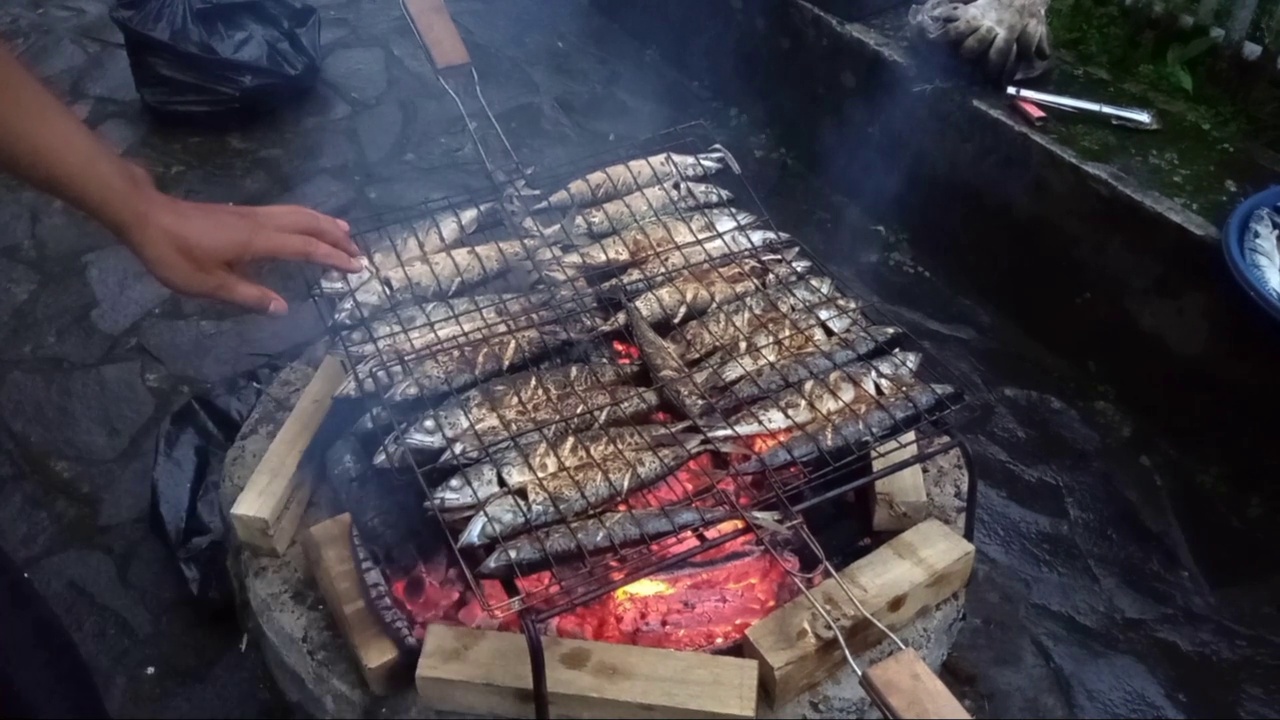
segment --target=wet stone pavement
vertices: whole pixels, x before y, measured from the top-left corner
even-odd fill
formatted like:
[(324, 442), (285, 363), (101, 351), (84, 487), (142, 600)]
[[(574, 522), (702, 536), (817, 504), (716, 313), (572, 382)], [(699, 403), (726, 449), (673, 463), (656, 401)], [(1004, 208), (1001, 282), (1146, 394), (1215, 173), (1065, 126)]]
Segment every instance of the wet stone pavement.
[[(980, 716), (1260, 714), (1275, 706), (1276, 644), (1258, 628), (1276, 620), (1265, 612), (1227, 614), (1197, 584), (1159, 491), (1159, 468), (1177, 457), (1130, 426), (1119, 409), (982, 310), (954, 297), (911, 261), (909, 242), (877, 229), (841, 201), (823, 196), (739, 110), (715, 104), (705, 89), (687, 84), (615, 27), (576, 0), (506, 1), (453, 0), (449, 3), (482, 78), (486, 98), (522, 160), (532, 165), (563, 163), (691, 120), (707, 119), (736, 153), (780, 226), (829, 249), (837, 270), (855, 275), (939, 356), (948, 359), (974, 388), (989, 394), (972, 441), (984, 487), (978, 539), (981, 556), (965, 627), (948, 669)], [(0, 402), (4, 408), (0, 453), (0, 544), (23, 565), (74, 633), (115, 715), (176, 716), (288, 716), (254, 647), (230, 620), (210, 621), (194, 607), (165, 547), (148, 529), (150, 467), (160, 421), (189, 395), (208, 384), (299, 350), (323, 332), (296, 268), (273, 266), (263, 272), (292, 302), (292, 313), (282, 321), (244, 315), (217, 305), (171, 296), (99, 227), (47, 197), (0, 178)], [(15, 0), (0, 6), (0, 34), (103, 138), (152, 170), (163, 190), (192, 199), (241, 203), (299, 203), (352, 219), (486, 186), (485, 173), (457, 109), (436, 81), (395, 0), (312, 0), (322, 13), (324, 64), (319, 88), (295, 107), (252, 127), (217, 134), (161, 127), (142, 112), (106, 0)]]

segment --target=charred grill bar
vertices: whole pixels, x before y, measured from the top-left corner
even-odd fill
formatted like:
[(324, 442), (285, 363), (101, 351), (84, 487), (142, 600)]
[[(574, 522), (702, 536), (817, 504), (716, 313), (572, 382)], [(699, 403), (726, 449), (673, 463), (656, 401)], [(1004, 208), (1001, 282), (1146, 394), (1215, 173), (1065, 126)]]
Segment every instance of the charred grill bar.
[[(391, 578), (372, 603), (386, 619), (397, 597), (404, 612), (405, 582), (448, 588), (443, 598), (476, 603), (490, 622), (524, 630), (529, 639), (540, 711), (546, 711), (538, 632), (568, 613), (580, 625), (589, 609), (645, 593), (645, 579), (676, 583), (716, 561), (769, 561), (781, 571), (750, 579), (775, 585), (764, 601), (778, 604), (834, 574), (827, 553), (851, 553), (869, 534), (865, 526), (840, 534), (840, 547), (823, 547), (805, 521), (830, 501), (958, 445), (951, 439), (872, 473), (866, 464), (897, 449), (908, 431), (922, 441), (952, 426), (965, 399), (960, 382), (872, 303), (833, 285), (835, 276), (772, 223), (729, 154), (697, 123), (568, 167), (528, 177), (525, 184), (496, 186), (488, 197), (445, 199), (377, 222), (356, 237), (372, 266), (365, 275), (317, 280), (315, 295), (351, 375), (340, 401), (365, 404), (356, 427), (380, 473), (415, 484), (457, 561), (417, 557), (421, 579)], [(736, 641), (712, 634), (687, 649), (720, 650)], [(971, 463), (965, 535), (972, 537), (974, 486)], [(415, 642), (400, 624), (395, 633), (404, 642)], [(683, 168), (668, 153), (695, 160)], [(372, 555), (357, 541), (357, 558)]]

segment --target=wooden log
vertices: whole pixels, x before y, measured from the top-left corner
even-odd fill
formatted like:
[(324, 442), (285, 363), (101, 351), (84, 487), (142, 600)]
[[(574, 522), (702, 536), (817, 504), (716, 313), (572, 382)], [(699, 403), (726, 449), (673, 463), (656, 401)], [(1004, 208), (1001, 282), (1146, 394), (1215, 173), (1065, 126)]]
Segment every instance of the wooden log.
[[(929, 506), (921, 465), (917, 463), (875, 482), (875, 505), (873, 517), (873, 530), (880, 532), (905, 530), (920, 522), (928, 516)], [(910, 432), (903, 435), (890, 446), (877, 450), (877, 454), (892, 447), (891, 451), (873, 459), (873, 470), (878, 471), (917, 454), (916, 433)]]
[[(636, 646), (555, 638), (543, 639), (551, 717), (562, 718), (755, 718), (758, 700), (758, 671), (754, 660)], [(428, 628), (416, 674), (417, 689), (425, 704), (435, 710), (503, 717), (533, 717), (532, 679), (526, 641), (522, 634), (439, 625)]]
[[(963, 588), (971, 575), (975, 547), (938, 520), (931, 518), (897, 536), (839, 573), (865, 610), (891, 630), (897, 630)], [(747, 656), (760, 660), (761, 682), (776, 708), (824, 679), (846, 661), (833, 630), (805, 596), (800, 596), (751, 627), (746, 634), (744, 648)], [(810, 592), (818, 603), (832, 616), (853, 653), (866, 652), (885, 639), (884, 633), (859, 611), (834, 578), (829, 578)]]
[(907, 719), (969, 720), (970, 715), (950, 691), (932, 671), (914, 649), (908, 648), (898, 652), (868, 668), (863, 674), (861, 684), (874, 699), (889, 712), (891, 717)]
[(346, 377), (340, 360), (333, 356), (326, 356), (292, 412), (281, 427), (233, 505), (230, 514), (238, 540), (256, 552), (277, 556), (281, 555), (291, 542), (310, 496), (309, 470), (298, 471), (301, 460), (331, 406), (333, 394)]
[(314, 525), (304, 535), (302, 541), (312, 573), (341, 634), (357, 659), (357, 663), (370, 689), (379, 696), (387, 694), (391, 685), (391, 677), (401, 659), (399, 649), (366, 603), (360, 585), (361, 581), (351, 546), (351, 515), (343, 514)]

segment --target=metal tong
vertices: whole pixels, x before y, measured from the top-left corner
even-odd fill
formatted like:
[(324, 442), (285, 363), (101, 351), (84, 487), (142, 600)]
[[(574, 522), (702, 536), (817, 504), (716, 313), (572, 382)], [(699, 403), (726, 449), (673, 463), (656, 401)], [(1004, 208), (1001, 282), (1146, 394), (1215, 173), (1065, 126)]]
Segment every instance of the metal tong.
[(1145, 130), (1159, 129), (1160, 123), (1155, 112), (1145, 109), (1114, 105), (1009, 86), (1006, 91), (1007, 95), (1036, 103), (1042, 105), (1072, 112), (1086, 112), (1100, 115), (1107, 118), (1114, 124)]

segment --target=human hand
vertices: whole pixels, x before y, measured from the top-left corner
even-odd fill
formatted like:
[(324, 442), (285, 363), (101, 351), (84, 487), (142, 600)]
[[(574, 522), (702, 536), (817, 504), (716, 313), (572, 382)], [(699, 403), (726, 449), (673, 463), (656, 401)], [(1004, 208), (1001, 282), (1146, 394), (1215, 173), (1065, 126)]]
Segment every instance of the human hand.
[(909, 13), (909, 21), (930, 39), (959, 44), (959, 54), (967, 60), (985, 59), (986, 73), (992, 80), (1002, 83), (1037, 75), (1042, 72), (1051, 55), (1050, 36), (1046, 15), (1049, 0), (930, 0), (922, 5), (914, 6)]
[(221, 300), (264, 313), (283, 316), (289, 308), (281, 295), (246, 278), (244, 272), (250, 262), (268, 259), (281, 259), (307, 261), (346, 272), (360, 271), (359, 250), (349, 237), (349, 227), (345, 222), (303, 207), (282, 205), (257, 208), (185, 201), (145, 188), (138, 212), (118, 233), (146, 267), (164, 286), (186, 295)]

